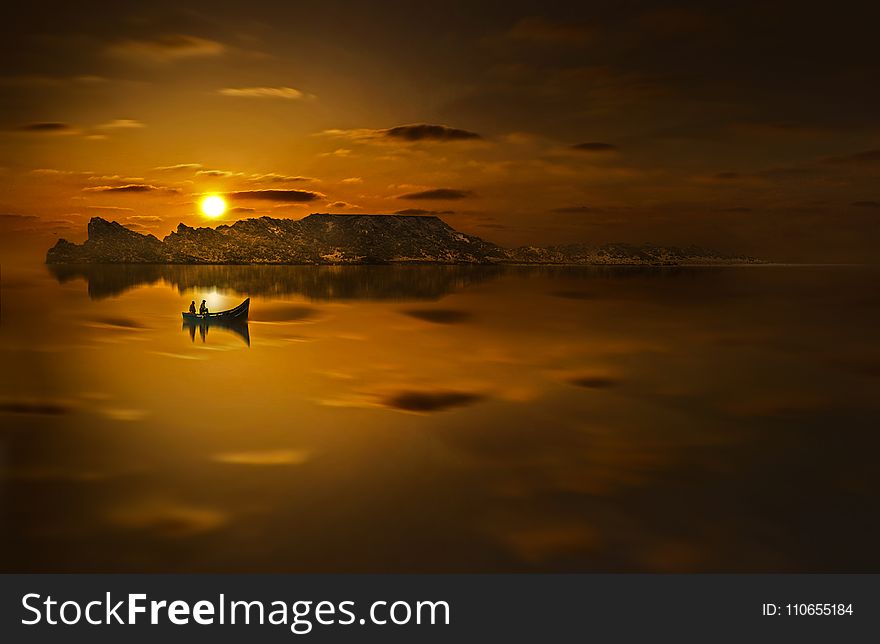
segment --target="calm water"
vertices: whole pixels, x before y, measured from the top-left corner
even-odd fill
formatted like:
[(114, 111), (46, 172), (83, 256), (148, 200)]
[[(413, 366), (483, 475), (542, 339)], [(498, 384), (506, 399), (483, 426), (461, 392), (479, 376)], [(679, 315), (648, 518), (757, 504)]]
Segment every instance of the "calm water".
[[(880, 489), (880, 366), (878, 270), (859, 268), (767, 267), (669, 270), (491, 269), (460, 267), (123, 267), (51, 272), (45, 267), (2, 267), (2, 384), (0, 462), (3, 570), (287, 571), (880, 571), (877, 494)], [(236, 304), (251, 296), (251, 322), (245, 331), (210, 328), (205, 336), (181, 326), (180, 311), (204, 297), (214, 311)]]

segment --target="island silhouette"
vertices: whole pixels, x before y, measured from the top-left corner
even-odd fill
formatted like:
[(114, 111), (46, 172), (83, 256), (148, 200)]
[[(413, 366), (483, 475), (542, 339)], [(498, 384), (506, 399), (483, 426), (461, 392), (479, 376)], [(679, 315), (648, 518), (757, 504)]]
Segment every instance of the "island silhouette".
[(752, 257), (723, 254), (695, 246), (682, 248), (647, 244), (606, 244), (597, 246), (581, 244), (542, 247), (528, 246), (509, 249), (456, 230), (436, 216), (366, 214), (348, 215), (316, 213), (299, 220), (264, 217), (239, 220), (231, 225), (195, 228), (181, 224), (163, 239), (139, 233), (118, 223), (95, 217), (88, 223), (88, 239), (81, 245), (61, 239), (47, 252), (47, 264), (289, 264), (314, 265), (429, 264), (667, 265), (756, 263)]

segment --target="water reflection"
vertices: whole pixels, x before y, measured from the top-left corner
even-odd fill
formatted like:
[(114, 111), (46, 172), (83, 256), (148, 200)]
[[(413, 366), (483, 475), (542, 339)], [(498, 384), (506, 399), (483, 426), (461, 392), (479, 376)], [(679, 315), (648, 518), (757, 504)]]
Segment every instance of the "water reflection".
[(457, 265), (425, 266), (275, 266), (159, 265), (48, 265), (49, 272), (62, 284), (74, 279), (86, 279), (91, 299), (115, 297), (137, 287), (163, 283), (175, 288), (181, 293), (194, 290), (218, 290), (270, 297), (301, 295), (316, 301), (341, 300), (434, 300), (467, 286), (496, 278), (505, 271), (502, 267)]
[[(96, 300), (117, 297), (138, 287), (162, 284), (170, 285), (179, 292), (214, 290), (267, 297), (302, 296), (314, 301), (375, 300), (436, 300), (460, 290), (504, 277), (539, 279), (667, 280), (674, 277), (680, 282), (704, 272), (718, 272), (722, 267), (555, 266), (413, 265), (341, 266), (226, 265), (47, 265), (49, 272), (62, 284), (78, 279), (87, 281), (89, 297)], [(581, 299), (592, 297), (588, 292), (562, 289), (550, 293), (560, 298)]]
[(213, 320), (209, 321), (203, 320), (189, 320), (185, 319), (182, 324), (183, 330), (188, 331), (191, 341), (195, 342), (196, 333), (197, 329), (202, 343), (206, 343), (208, 333), (211, 328), (219, 329), (231, 332), (241, 338), (248, 347), (251, 343), (248, 322), (246, 321), (235, 321)]
[[(36, 571), (496, 572), (531, 571), (880, 571), (880, 516), (875, 512), (880, 434), (877, 270), (817, 268), (674, 269), (422, 267), (128, 267), (61, 267), (60, 278), (85, 277), (90, 282), (61, 285), (40, 266), (24, 285), (3, 293), (0, 423), (0, 569)], [(249, 351), (235, 330), (176, 326), (191, 298), (214, 297), (213, 310), (241, 303), (241, 293), (253, 296)]]

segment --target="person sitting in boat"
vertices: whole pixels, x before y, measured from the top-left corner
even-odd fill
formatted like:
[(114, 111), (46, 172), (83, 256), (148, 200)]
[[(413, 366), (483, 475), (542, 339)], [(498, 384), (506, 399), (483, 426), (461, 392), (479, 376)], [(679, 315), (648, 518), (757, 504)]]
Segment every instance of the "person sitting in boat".
[(207, 315), (209, 311), (208, 312), (208, 308), (206, 304), (206, 300), (202, 300), (199, 310), (199, 314), (202, 315)]
[(196, 309), (194, 300), (193, 300), (190, 305), (189, 309), (189, 313), (192, 314), (196, 314)]

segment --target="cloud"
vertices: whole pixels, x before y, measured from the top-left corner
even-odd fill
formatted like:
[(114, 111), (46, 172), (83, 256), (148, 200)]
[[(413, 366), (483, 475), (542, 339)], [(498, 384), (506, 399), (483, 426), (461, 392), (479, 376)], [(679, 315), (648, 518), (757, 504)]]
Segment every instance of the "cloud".
[(205, 170), (199, 170), (195, 173), (197, 177), (200, 176), (221, 177), (226, 178), (236, 176), (240, 176), (244, 173), (238, 172), (229, 171), (210, 169)]
[(420, 123), (404, 125), (383, 129), (360, 128), (352, 129), (334, 129), (324, 130), (321, 134), (332, 137), (349, 139), (354, 141), (380, 143), (452, 142), (469, 141), (480, 141), (484, 138), (478, 133), (445, 125)]
[(295, 175), (285, 175), (277, 173), (266, 173), (262, 174), (253, 174), (246, 180), (253, 182), (283, 183), (292, 182), (319, 182), (320, 180), (312, 177)]
[(583, 142), (571, 146), (571, 149), (586, 152), (604, 152), (613, 151), (617, 149), (615, 145), (603, 142)]
[(109, 47), (110, 53), (122, 57), (143, 60), (150, 62), (165, 63), (188, 58), (220, 56), (226, 51), (226, 45), (217, 41), (186, 34), (168, 34), (149, 39), (130, 39), (120, 40)]
[(351, 156), (351, 150), (344, 148), (340, 148), (330, 152), (322, 153), (318, 156), (325, 157), (333, 156), (340, 157), (347, 157)]
[(507, 37), (512, 40), (537, 44), (582, 45), (589, 41), (594, 32), (591, 28), (584, 25), (551, 21), (539, 16), (520, 19), (507, 33)]
[(866, 208), (880, 208), (880, 202), (876, 201), (855, 201), (850, 204), (855, 207)]
[(32, 215), (27, 215), (7, 213), (0, 213), (0, 221), (9, 221), (16, 222), (27, 221), (31, 221), (39, 219), (39, 217)]
[(396, 211), (392, 214), (401, 215), (450, 215), (455, 214), (455, 211), (449, 210), (432, 210), (416, 208), (405, 209)]
[(153, 168), (156, 171), (167, 172), (171, 172), (191, 170), (197, 170), (203, 167), (198, 163), (182, 163), (174, 165), (166, 166), (161, 166)]
[(360, 209), (361, 206), (347, 202), (343, 201), (336, 201), (329, 204), (329, 206), (333, 208), (346, 209)]
[(106, 185), (84, 188), (83, 191), (90, 192), (94, 192), (131, 193), (141, 193), (161, 191), (165, 192), (180, 193), (179, 189), (168, 187), (158, 186), (147, 184), (125, 184), (127, 185), (112, 186)]
[(159, 216), (141, 215), (132, 215), (127, 217), (127, 221), (138, 222), (143, 224), (150, 223), (161, 223), (165, 220)]
[(247, 199), (271, 201), (284, 202), (309, 202), (325, 198), (324, 194), (318, 192), (310, 191), (289, 189), (285, 190), (279, 189), (267, 189), (265, 190), (255, 190), (239, 191), (227, 193), (227, 196), (233, 199)]
[(93, 173), (89, 171), (83, 171), (63, 170), (51, 168), (37, 168), (30, 171), (33, 174), (50, 176), (73, 175), (90, 175)]
[(84, 207), (84, 209), (89, 210), (103, 211), (110, 212), (131, 212), (135, 211), (131, 208), (120, 207), (114, 206), (97, 206), (89, 205)]
[(598, 209), (588, 206), (581, 205), (577, 206), (565, 206), (551, 209), (550, 212), (554, 213), (569, 214), (580, 214), (597, 212)]
[(119, 175), (103, 175), (99, 176), (88, 176), (88, 182), (96, 182), (122, 184), (136, 184), (144, 181), (144, 177), (127, 177)]
[(137, 129), (146, 127), (146, 125), (139, 121), (131, 119), (115, 119), (113, 120), (98, 126), (99, 129)]
[(25, 74), (21, 75), (0, 77), (0, 85), (11, 86), (50, 86), (81, 85), (90, 85), (107, 82), (107, 78), (94, 75), (54, 76), (34, 74)]
[(19, 131), (33, 133), (58, 134), (71, 134), (76, 132), (77, 130), (67, 123), (59, 122), (33, 122), (31, 123), (23, 124), (15, 128)]
[(850, 164), (855, 165), (880, 163), (880, 149), (873, 149), (862, 151), (851, 155), (836, 157), (832, 157), (825, 159), (825, 163), (834, 164)]
[(341, 183), (348, 184), (358, 184), (363, 183), (363, 179), (360, 177), (349, 177), (344, 179), (343, 180), (342, 178)]
[(482, 139), (481, 135), (470, 131), (441, 125), (423, 124), (414, 124), (394, 127), (381, 131), (385, 137), (413, 142), (426, 140), (435, 141), (453, 141)]
[(404, 194), (397, 197), (398, 199), (417, 200), (459, 200), (474, 196), (474, 193), (470, 191), (447, 188), (438, 188), (428, 190)]
[(256, 212), (256, 208), (240, 207), (234, 207), (229, 210), (230, 213), (251, 213)]
[(312, 100), (317, 97), (312, 94), (308, 94), (294, 88), (288, 87), (246, 87), (242, 88), (226, 88), (218, 90), (218, 94), (231, 97), (260, 98), (274, 98), (292, 100)]

